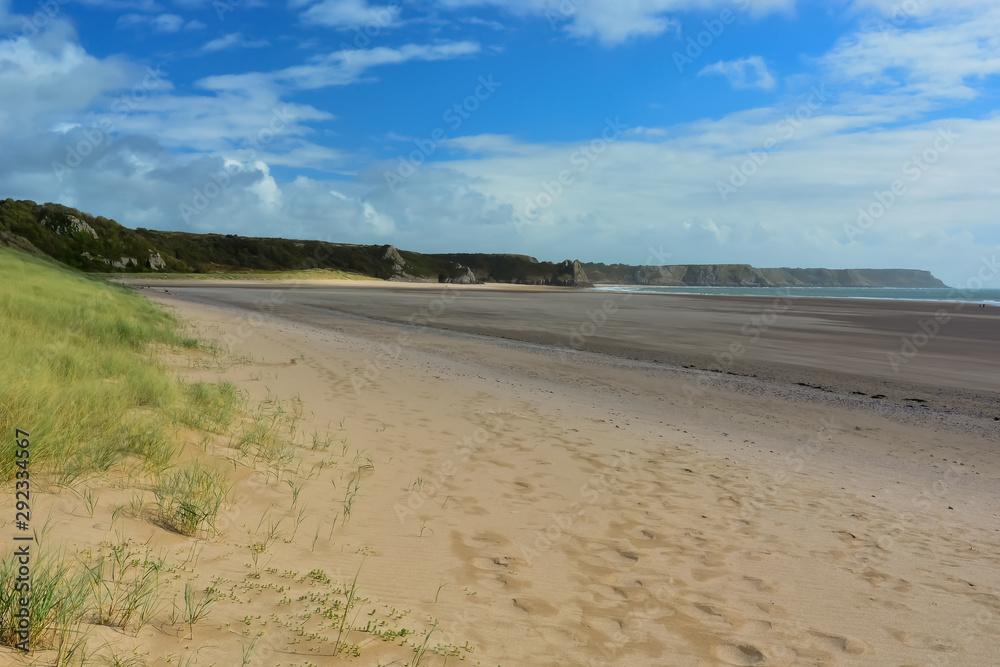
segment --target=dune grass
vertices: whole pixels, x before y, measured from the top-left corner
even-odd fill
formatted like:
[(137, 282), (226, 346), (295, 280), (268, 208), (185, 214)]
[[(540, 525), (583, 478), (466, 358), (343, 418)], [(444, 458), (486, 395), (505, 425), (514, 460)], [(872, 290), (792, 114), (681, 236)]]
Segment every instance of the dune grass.
[[(52, 647), (58, 648), (57, 662), (66, 663), (67, 653), (74, 653), (75, 636), (79, 630), (88, 601), (88, 582), (83, 572), (62, 556), (43, 555), (32, 564), (31, 579), (31, 597), (32, 603), (29, 607), (29, 648)], [(13, 614), (19, 607), (18, 600), (24, 593), (15, 589), (16, 574), (19, 566), (16, 556), (11, 555), (0, 564), (0, 644), (14, 646), (19, 640), (16, 631), (18, 624)]]
[[(30, 433), (32, 475), (51, 474), (55, 483), (68, 484), (84, 476), (97, 474), (128, 458), (152, 470), (162, 470), (176, 457), (178, 447), (169, 427), (180, 425), (222, 431), (236, 416), (241, 398), (233, 385), (184, 384), (171, 377), (160, 359), (163, 348), (197, 349), (198, 341), (185, 335), (176, 318), (125, 288), (99, 281), (83, 274), (8, 248), (0, 248), (0, 361), (0, 433), (8, 434), (19, 428)], [(15, 470), (14, 438), (4, 437), (0, 439), (0, 478), (13, 479)]]
[(116, 626), (126, 630), (133, 625), (134, 635), (147, 623), (157, 609), (160, 601), (159, 592), (160, 576), (165, 567), (165, 559), (152, 555), (148, 549), (144, 551), (132, 545), (125, 539), (116, 544), (106, 543), (92, 562), (87, 564), (86, 572), (93, 603), (94, 620), (101, 625)]
[(202, 526), (213, 531), (218, 513), (229, 492), (229, 486), (225, 472), (206, 463), (194, 461), (168, 471), (160, 476), (154, 489), (157, 500), (157, 507), (154, 520), (165, 528), (187, 536), (193, 536)]

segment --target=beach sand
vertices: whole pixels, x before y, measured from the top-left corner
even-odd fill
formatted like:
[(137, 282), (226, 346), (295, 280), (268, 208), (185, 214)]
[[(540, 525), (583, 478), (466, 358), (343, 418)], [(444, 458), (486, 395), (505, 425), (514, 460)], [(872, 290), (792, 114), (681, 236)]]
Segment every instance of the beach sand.
[[(273, 545), (269, 566), (303, 573), (320, 568), (337, 582), (357, 581), (368, 608), (406, 610), (401, 623), (420, 633), (435, 627), (429, 643), (461, 647), (466, 665), (1000, 665), (1000, 590), (999, 314), (939, 304), (638, 295), (573, 290), (381, 284), (218, 284), (150, 281), (136, 286), (248, 361), (225, 370), (181, 369), (185, 377), (232, 379), (256, 398), (300, 396), (315, 428), (327, 428), (374, 468), (364, 473), (348, 520), (324, 535), (344, 501), (344, 475), (351, 461), (302, 482), (300, 503), (309, 513), (296, 537)], [(219, 603), (198, 637), (207, 644), (197, 664), (239, 664), (240, 637), (224, 623), (275, 615), (254, 664), (339, 664), (326, 643), (296, 640), (276, 593), (267, 590), (236, 606)], [(234, 582), (246, 576), (248, 534), (267, 512), (294, 517), (285, 489), (243, 472), (222, 535), (202, 542), (197, 568)], [(357, 664), (411, 664), (413, 648), (353, 634), (363, 644)], [(894, 370), (890, 357), (941, 308), (950, 317)], [(137, 539), (183, 540), (134, 521)], [(171, 638), (148, 640), (158, 656), (172, 651)], [(303, 449), (306, 470), (325, 454)], [(445, 664), (443, 655), (428, 655), (423, 664)]]

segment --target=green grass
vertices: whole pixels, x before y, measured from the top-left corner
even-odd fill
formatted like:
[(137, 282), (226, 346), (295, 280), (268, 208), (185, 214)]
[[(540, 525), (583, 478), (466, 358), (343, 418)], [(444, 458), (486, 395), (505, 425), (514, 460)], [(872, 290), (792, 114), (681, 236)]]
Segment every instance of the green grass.
[[(57, 648), (59, 657), (65, 662), (66, 654), (73, 651), (75, 636), (79, 630), (89, 599), (86, 574), (64, 558), (43, 554), (35, 557), (31, 564), (31, 579), (28, 647), (33, 650), (39, 648)], [(17, 620), (13, 615), (19, 609), (18, 599), (26, 593), (16, 591), (15, 586), (19, 564), (16, 556), (11, 555), (0, 564), (0, 644), (13, 646), (20, 641), (16, 633)]]
[(174, 413), (180, 423), (193, 429), (218, 433), (227, 433), (231, 425), (245, 407), (246, 398), (235, 385), (229, 382), (211, 383), (197, 382), (181, 384), (181, 391), (185, 398), (176, 409)]
[(232, 386), (184, 385), (170, 376), (160, 359), (162, 349), (196, 349), (198, 342), (184, 334), (178, 319), (128, 290), (10, 249), (0, 247), (0, 350), (0, 435), (0, 477), (10, 480), (15, 475), (14, 437), (6, 437), (17, 429), (30, 432), (32, 476), (50, 472), (58, 483), (66, 484), (105, 471), (125, 459), (133, 459), (152, 470), (164, 469), (177, 454), (177, 443), (170, 428), (182, 424), (197, 427), (224, 428), (238, 409), (238, 394)]
[(132, 625), (134, 635), (155, 615), (161, 601), (160, 592), (160, 575), (166, 566), (163, 559), (152, 556), (150, 551), (131, 546), (126, 539), (116, 544), (105, 544), (92, 564), (87, 564), (87, 574), (94, 605), (95, 620), (98, 624), (121, 627), (125, 631)]
[(260, 462), (279, 469), (295, 459), (295, 440), (298, 430), (298, 426), (304, 415), (301, 400), (296, 397), (287, 401), (279, 401), (269, 396), (251, 412), (248, 419), (243, 420), (234, 430), (230, 439), (230, 447), (238, 451), (242, 459), (251, 461), (253, 465)]
[(190, 637), (193, 641), (193, 631), (194, 625), (207, 615), (208, 612), (217, 599), (218, 595), (217, 591), (211, 588), (206, 588), (204, 592), (199, 596), (192, 583), (190, 581), (185, 584), (184, 595), (184, 601), (185, 605), (183, 617), (184, 621), (190, 628)]
[(205, 463), (194, 461), (163, 473), (158, 479), (154, 489), (157, 500), (157, 506), (154, 519), (160, 525), (180, 534), (191, 536), (203, 527), (212, 530), (220, 508), (229, 492), (229, 485), (226, 473)]

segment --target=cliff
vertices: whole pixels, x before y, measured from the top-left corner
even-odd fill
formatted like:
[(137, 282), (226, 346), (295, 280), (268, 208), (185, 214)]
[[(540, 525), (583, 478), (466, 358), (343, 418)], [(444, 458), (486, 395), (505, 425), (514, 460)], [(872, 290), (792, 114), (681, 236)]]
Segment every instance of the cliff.
[(665, 286), (828, 287), (909, 287), (942, 288), (947, 286), (928, 271), (905, 269), (836, 269), (808, 268), (757, 268), (744, 264), (644, 266), (616, 264), (584, 263), (583, 268), (594, 283)]

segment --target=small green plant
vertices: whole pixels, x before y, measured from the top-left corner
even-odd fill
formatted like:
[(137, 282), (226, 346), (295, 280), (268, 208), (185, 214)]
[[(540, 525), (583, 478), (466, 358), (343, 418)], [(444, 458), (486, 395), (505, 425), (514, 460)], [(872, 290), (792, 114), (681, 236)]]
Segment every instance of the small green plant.
[(294, 526), (292, 534), (286, 542), (291, 543), (294, 539), (296, 534), (299, 527), (306, 517), (306, 508), (302, 507), (294, 520)]
[(358, 494), (359, 488), (359, 482), (357, 477), (352, 477), (351, 481), (348, 484), (343, 504), (343, 512), (344, 522), (348, 521), (351, 515), (353, 504)]
[(415, 653), (410, 663), (410, 667), (419, 667), (422, 663), (428, 650), (428, 643), (431, 635), (435, 632), (438, 624), (436, 620), (425, 636), (423, 643), (419, 648), (415, 648)]
[(292, 507), (294, 508), (297, 503), (299, 495), (302, 489), (302, 484), (296, 484), (295, 480), (286, 480), (286, 483), (289, 487), (292, 493)]
[(92, 519), (94, 515), (96, 505), (98, 498), (95, 494), (92, 487), (87, 487), (83, 492), (82, 496), (89, 515)]
[(253, 571), (252, 576), (255, 578), (259, 578), (259, 570), (258, 561), (261, 554), (265, 553), (267, 549), (267, 545), (261, 542), (256, 542), (249, 545), (249, 549), (253, 567)]
[(213, 588), (206, 588), (204, 592), (200, 597), (192, 584), (189, 580), (185, 585), (184, 596), (184, 613), (183, 617), (184, 621), (190, 628), (190, 637), (193, 641), (193, 626), (208, 614), (208, 612), (218, 597), (218, 592)]
[(330, 584), (331, 582), (330, 578), (328, 577), (322, 569), (315, 569), (310, 571), (307, 576), (314, 581), (323, 584)]
[(303, 415), (301, 400), (296, 397), (290, 400), (291, 409), (286, 411), (286, 405), (269, 394), (239, 427), (231, 438), (230, 446), (238, 450), (243, 458), (250, 460), (252, 464), (263, 462), (272, 467), (279, 468), (291, 462), (295, 456), (293, 443), (298, 424)]
[(177, 421), (194, 429), (219, 433), (225, 433), (240, 414), (246, 403), (246, 396), (231, 382), (210, 383), (196, 382), (191, 384), (181, 384), (184, 399), (177, 409)]
[(108, 654), (101, 656), (101, 663), (110, 667), (141, 667), (145, 665), (149, 653), (137, 653), (135, 648), (128, 656), (118, 653), (107, 643)]
[(159, 586), (159, 577), (165, 562), (160, 558), (153, 557), (148, 549), (144, 551), (134, 548), (129, 540), (123, 540), (116, 544), (105, 543), (96, 558), (94, 564), (88, 566), (87, 573), (94, 602), (95, 619), (98, 624), (116, 626), (127, 629), (130, 623), (135, 620), (135, 633), (151, 620), (160, 605)]
[(339, 617), (339, 623), (337, 626), (338, 633), (334, 649), (334, 656), (347, 646), (342, 641), (345, 636), (345, 631), (350, 632), (351, 625), (348, 621), (349, 613), (355, 605), (357, 601), (358, 593), (357, 581), (361, 570), (362, 562), (350, 586), (345, 588), (343, 592), (345, 599), (344, 604)]
[(280, 526), (284, 519), (284, 516), (276, 521), (270, 521), (269, 519), (266, 535), (266, 540), (265, 545), (268, 546), (280, 536)]
[(155, 518), (160, 525), (184, 535), (192, 536), (203, 526), (213, 530), (219, 510), (229, 491), (228, 479), (225, 472), (202, 463), (194, 462), (167, 472), (161, 476), (154, 490), (158, 502)]
[(332, 439), (328, 434), (324, 437), (315, 429), (312, 434), (312, 450), (326, 450), (332, 445)]
[(251, 663), (254, 650), (258, 641), (260, 640), (262, 633), (258, 633), (249, 644), (244, 644), (242, 647), (242, 665), (245, 667)]

